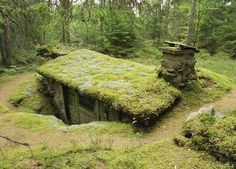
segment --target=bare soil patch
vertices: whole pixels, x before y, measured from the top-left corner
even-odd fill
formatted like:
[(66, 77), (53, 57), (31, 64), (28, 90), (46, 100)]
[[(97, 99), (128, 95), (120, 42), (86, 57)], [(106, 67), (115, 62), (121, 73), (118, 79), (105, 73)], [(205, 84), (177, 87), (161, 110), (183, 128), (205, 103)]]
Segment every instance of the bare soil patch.
[[(2, 104), (12, 109), (13, 108), (14, 108), (9, 101), (10, 96), (14, 89), (18, 86), (24, 82), (28, 81), (33, 75), (32, 74), (33, 73), (28, 73), (19, 74), (14, 77), (14, 78), (2, 85), (1, 84), (0, 91), (0, 104)], [(1, 111), (0, 113), (1, 115)]]

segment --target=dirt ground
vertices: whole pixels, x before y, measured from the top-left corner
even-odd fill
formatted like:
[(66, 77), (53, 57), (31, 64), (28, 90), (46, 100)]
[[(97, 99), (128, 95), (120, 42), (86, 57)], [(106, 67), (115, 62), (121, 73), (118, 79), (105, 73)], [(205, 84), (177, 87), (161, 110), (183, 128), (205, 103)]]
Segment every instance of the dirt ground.
[(10, 96), (13, 90), (18, 86), (23, 83), (28, 81), (32, 77), (32, 73), (22, 73), (24, 74), (19, 74), (14, 77), (14, 78), (7, 82), (3, 85), (0, 88), (0, 104), (4, 105), (10, 108), (14, 108), (9, 101)]

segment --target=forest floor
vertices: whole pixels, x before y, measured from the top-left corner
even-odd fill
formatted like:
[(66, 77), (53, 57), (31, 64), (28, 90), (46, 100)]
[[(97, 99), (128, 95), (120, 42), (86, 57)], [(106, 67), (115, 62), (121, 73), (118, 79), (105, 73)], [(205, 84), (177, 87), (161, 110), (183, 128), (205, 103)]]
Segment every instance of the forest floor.
[[(0, 124), (0, 135), (6, 136), (14, 140), (30, 144), (32, 149), (37, 149), (37, 147), (46, 145), (50, 147), (58, 147), (61, 149), (70, 149), (72, 145), (78, 143), (84, 146), (90, 146), (93, 144), (100, 144), (105, 147), (110, 146), (111, 138), (112, 136), (112, 149), (115, 150), (115, 149), (120, 150), (129, 148), (133, 147), (135, 148), (140, 147), (144, 145), (157, 144), (161, 143), (161, 147), (163, 143), (169, 146), (172, 146), (172, 138), (181, 131), (181, 127), (189, 113), (195, 111), (205, 105), (199, 105), (194, 107), (190, 107), (186, 109), (180, 110), (173, 110), (171, 116), (165, 116), (160, 119), (158, 124), (147, 134), (143, 134), (138, 132), (132, 136), (133, 135), (129, 136), (121, 134), (115, 134), (106, 133), (98, 134), (96, 130), (94, 135), (92, 130), (87, 132), (79, 130), (73, 130), (68, 132), (66, 128), (62, 129), (50, 129), (45, 132), (45, 130), (32, 130), (28, 128), (20, 128), (10, 121), (12, 117), (5, 114), (0, 117), (0, 122), (5, 121), (6, 124)], [(23, 73), (15, 76), (10, 80), (4, 84), (0, 88), (0, 104), (5, 105), (12, 111), (17, 111), (17, 108), (12, 107), (9, 101), (10, 96), (14, 88), (22, 83), (26, 82), (32, 78), (32, 73)], [(236, 89), (227, 95), (216, 102), (211, 103), (221, 111), (236, 110), (236, 105), (235, 103), (236, 99)], [(0, 147), (5, 147), (12, 149), (20, 146), (11, 143), (5, 140), (0, 140)], [(194, 160), (201, 158), (202, 154), (197, 152), (192, 152), (188, 150), (192, 157), (189, 159)], [(35, 167), (35, 163), (29, 162), (24, 160), (23, 164), (29, 168), (41, 168), (39, 167)], [(96, 164), (96, 168), (106, 168), (103, 164), (102, 167), (97, 167), (98, 164)], [(205, 158), (205, 162), (208, 163), (209, 158)], [(181, 154), (186, 152), (178, 150)], [(73, 143), (74, 140), (77, 143)], [(192, 163), (198, 163), (197, 161), (195, 162)]]
[[(200, 105), (179, 110), (172, 110), (172, 114), (174, 112), (170, 117), (166, 116), (162, 117), (157, 125), (158, 127), (153, 131), (144, 139), (139, 140), (135, 140), (130, 141), (121, 137), (116, 136), (114, 144), (116, 148), (120, 147), (123, 148), (126, 146), (136, 146), (142, 144), (149, 143), (153, 141), (162, 141), (168, 139), (173, 138), (174, 135), (179, 133), (184, 122), (189, 114), (190, 113), (196, 111), (203, 106), (214, 105), (218, 110), (223, 112), (227, 111), (236, 110), (236, 90), (232, 90), (230, 93), (216, 102), (205, 105)], [(22, 141), (29, 143), (31, 145), (36, 145), (42, 143), (42, 139), (50, 145), (64, 146), (68, 146), (68, 142), (70, 145), (70, 139), (74, 139), (79, 140), (86, 143), (91, 139), (88, 135), (77, 135), (74, 133), (63, 131), (48, 133), (43, 132), (39, 134), (34, 132), (30, 132), (29, 130), (20, 129), (9, 125), (8, 123), (7, 128), (1, 128), (0, 131), (1, 134), (9, 136), (12, 138), (25, 138)], [(13, 106), (10, 102), (10, 96), (14, 90), (13, 89), (25, 82), (29, 81), (32, 77), (32, 73), (25, 73), (17, 75), (7, 82), (0, 87), (0, 105), (4, 105), (8, 107), (10, 111), (17, 112), (17, 108)], [(104, 140), (108, 139), (105, 135)], [(4, 114), (0, 112), (0, 116)], [(26, 139), (25, 136), (29, 136)]]
[[(181, 129), (189, 113), (197, 111), (200, 108), (208, 105), (212, 105), (220, 111), (224, 112), (236, 110), (236, 89), (231, 90), (228, 94), (214, 102), (206, 103), (196, 101), (196, 104), (189, 104), (178, 105), (160, 117), (156, 125), (146, 131), (134, 129), (130, 124), (126, 124), (111, 122), (94, 122), (87, 124), (68, 126), (53, 116), (48, 116), (31, 113), (22, 112), (22, 110), (12, 106), (9, 100), (11, 95), (18, 86), (32, 79), (34, 71), (15, 75), (0, 84), (0, 136), (5, 136), (19, 142), (28, 143), (33, 151), (33, 157), (28, 148), (8, 141), (0, 138), (0, 168), (66, 168), (156, 168), (207, 168), (231, 168), (226, 164), (222, 164), (215, 159), (204, 152), (192, 150), (185, 147), (177, 147), (173, 142), (173, 137), (181, 133)], [(235, 75), (235, 63), (228, 59), (224, 62), (220, 61), (216, 58), (209, 58), (211, 59), (199, 62), (201, 66), (210, 65), (210, 70), (222, 72), (236, 82)], [(219, 69), (219, 63), (223, 63)]]

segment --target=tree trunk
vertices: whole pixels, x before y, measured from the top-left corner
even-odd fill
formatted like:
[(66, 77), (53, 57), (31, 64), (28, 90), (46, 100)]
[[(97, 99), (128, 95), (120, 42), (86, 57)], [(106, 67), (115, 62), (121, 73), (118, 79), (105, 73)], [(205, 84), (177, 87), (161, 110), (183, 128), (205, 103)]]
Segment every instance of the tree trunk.
[(3, 65), (4, 67), (5, 59), (5, 54), (4, 45), (3, 38), (3, 34), (0, 34), (0, 57), (1, 55), (0, 60), (0, 66)]
[(196, 1), (198, 0), (192, 0), (191, 14), (190, 16), (189, 27), (188, 31), (187, 44), (189, 45), (193, 45), (194, 36), (195, 32), (195, 25), (196, 9)]
[(200, 23), (202, 19), (202, 13), (203, 12), (199, 11), (197, 17), (197, 21), (195, 33), (193, 44), (195, 46), (197, 42), (199, 32), (200, 24)]
[(70, 25), (71, 13), (72, 1), (70, 0), (60, 0), (61, 11), (62, 23), (62, 42), (65, 43), (70, 43), (70, 36), (69, 29)]
[(13, 64), (13, 60), (11, 50), (11, 41), (10, 32), (10, 28), (8, 24), (5, 24), (1, 27), (3, 27), (3, 33), (1, 37), (1, 50), (2, 60), (2, 64), (7, 67), (11, 66)]

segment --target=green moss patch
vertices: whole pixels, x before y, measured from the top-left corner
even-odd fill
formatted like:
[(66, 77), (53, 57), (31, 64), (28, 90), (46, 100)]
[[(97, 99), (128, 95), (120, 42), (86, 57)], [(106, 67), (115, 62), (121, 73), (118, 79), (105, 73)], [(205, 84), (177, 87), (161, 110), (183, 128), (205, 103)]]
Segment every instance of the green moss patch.
[(212, 84), (211, 86), (224, 91), (229, 91), (236, 85), (234, 85), (232, 80), (231, 80), (227, 77), (223, 75), (216, 73), (213, 72), (206, 69), (200, 68), (202, 69), (198, 69), (197, 74), (198, 78), (201, 80), (207, 80), (204, 82), (209, 82), (208, 83), (208, 84), (206, 83), (205, 86), (206, 87), (208, 87), (208, 85)]
[(183, 135), (190, 138), (190, 145), (195, 148), (202, 150), (205, 150), (215, 156), (227, 161), (236, 161), (236, 120), (235, 115), (233, 116), (229, 115), (222, 119), (218, 119), (211, 115), (207, 114), (202, 114), (193, 119), (188, 122), (186, 122), (183, 128)]
[(180, 91), (171, 86), (162, 79), (157, 78), (155, 71), (155, 67), (150, 66), (146, 66), (121, 59), (114, 58), (95, 52), (83, 49), (70, 53), (69, 55), (58, 58), (42, 66), (38, 70), (38, 72), (43, 75), (56, 80), (68, 86), (78, 90), (83, 94), (89, 95), (109, 104), (114, 108), (128, 113), (133, 116), (142, 117), (156, 117), (163, 111), (170, 107), (180, 95)]
[(35, 131), (43, 130), (48, 129), (53, 129), (63, 127), (65, 126), (63, 122), (55, 117), (53, 116), (48, 116), (37, 114), (26, 113), (22, 113), (18, 112), (19, 113), (9, 113), (0, 118), (0, 126), (9, 125), (13, 124), (15, 127)]
[(148, 145), (142, 145), (138, 147), (134, 148), (129, 148), (122, 150), (116, 151), (111, 149), (107, 149), (96, 147), (83, 147), (78, 145), (72, 149), (67, 149), (53, 148), (45, 147), (39, 148), (33, 151), (34, 155), (33, 158), (30, 154), (29, 150), (13, 150), (9, 151), (8, 159), (4, 163), (0, 163), (0, 167), (3, 166), (3, 168), (11, 168), (15, 167), (20, 168), (33, 168), (37, 166), (41, 168), (94, 168), (129, 169), (144, 169), (157, 168), (161, 169), (172, 168), (184, 168), (182, 169), (197, 168), (205, 169), (214, 168), (228, 169), (233, 168), (227, 164), (222, 164), (218, 162), (206, 154), (193, 151), (193, 150), (178, 147), (168, 142), (156, 142)]
[(27, 110), (29, 112), (35, 112), (45, 114), (52, 113), (52, 108), (48, 102), (48, 101), (42, 90), (43, 90), (40, 81), (40, 76), (34, 78), (29, 81), (25, 82), (16, 88), (13, 92), (10, 97), (10, 100), (13, 105), (17, 107), (19, 107), (25, 111)]
[(230, 78), (236, 83), (236, 75), (235, 77), (236, 71), (236, 60), (230, 59), (230, 58), (229, 54), (223, 52), (219, 52), (218, 54), (211, 56), (206, 51), (202, 51), (196, 56), (197, 60), (197, 67), (203, 67), (218, 73), (225, 75)]
[(223, 96), (231, 91), (234, 87), (234, 83), (225, 76), (217, 73), (215, 73), (206, 69), (199, 68), (196, 72), (197, 74), (198, 80), (194, 81), (188, 84), (185, 88), (181, 89), (182, 94), (181, 97), (181, 102), (183, 106), (191, 107), (199, 105), (203, 103), (207, 103), (212, 102), (218, 99), (223, 97)]
[(72, 125), (67, 127), (67, 130), (72, 131), (80, 131), (85, 133), (92, 132), (90, 133), (95, 133), (99, 135), (100, 134), (111, 134), (118, 133), (133, 134), (132, 126), (128, 124), (117, 122), (105, 122), (100, 121), (96, 122), (93, 122), (85, 124), (77, 125)]
[(99, 154), (99, 159), (106, 162), (109, 168), (121, 168), (119, 169), (128, 168), (144, 168), (142, 169), (157, 168), (163, 169), (170, 168), (203, 168), (230, 168), (230, 165), (223, 165), (218, 162), (214, 160), (206, 154), (196, 152), (192, 150), (178, 147), (174, 145), (167, 141), (163, 142), (156, 142), (138, 147), (139, 148), (131, 148), (123, 151), (119, 151), (115, 153), (113, 152), (103, 152)]

